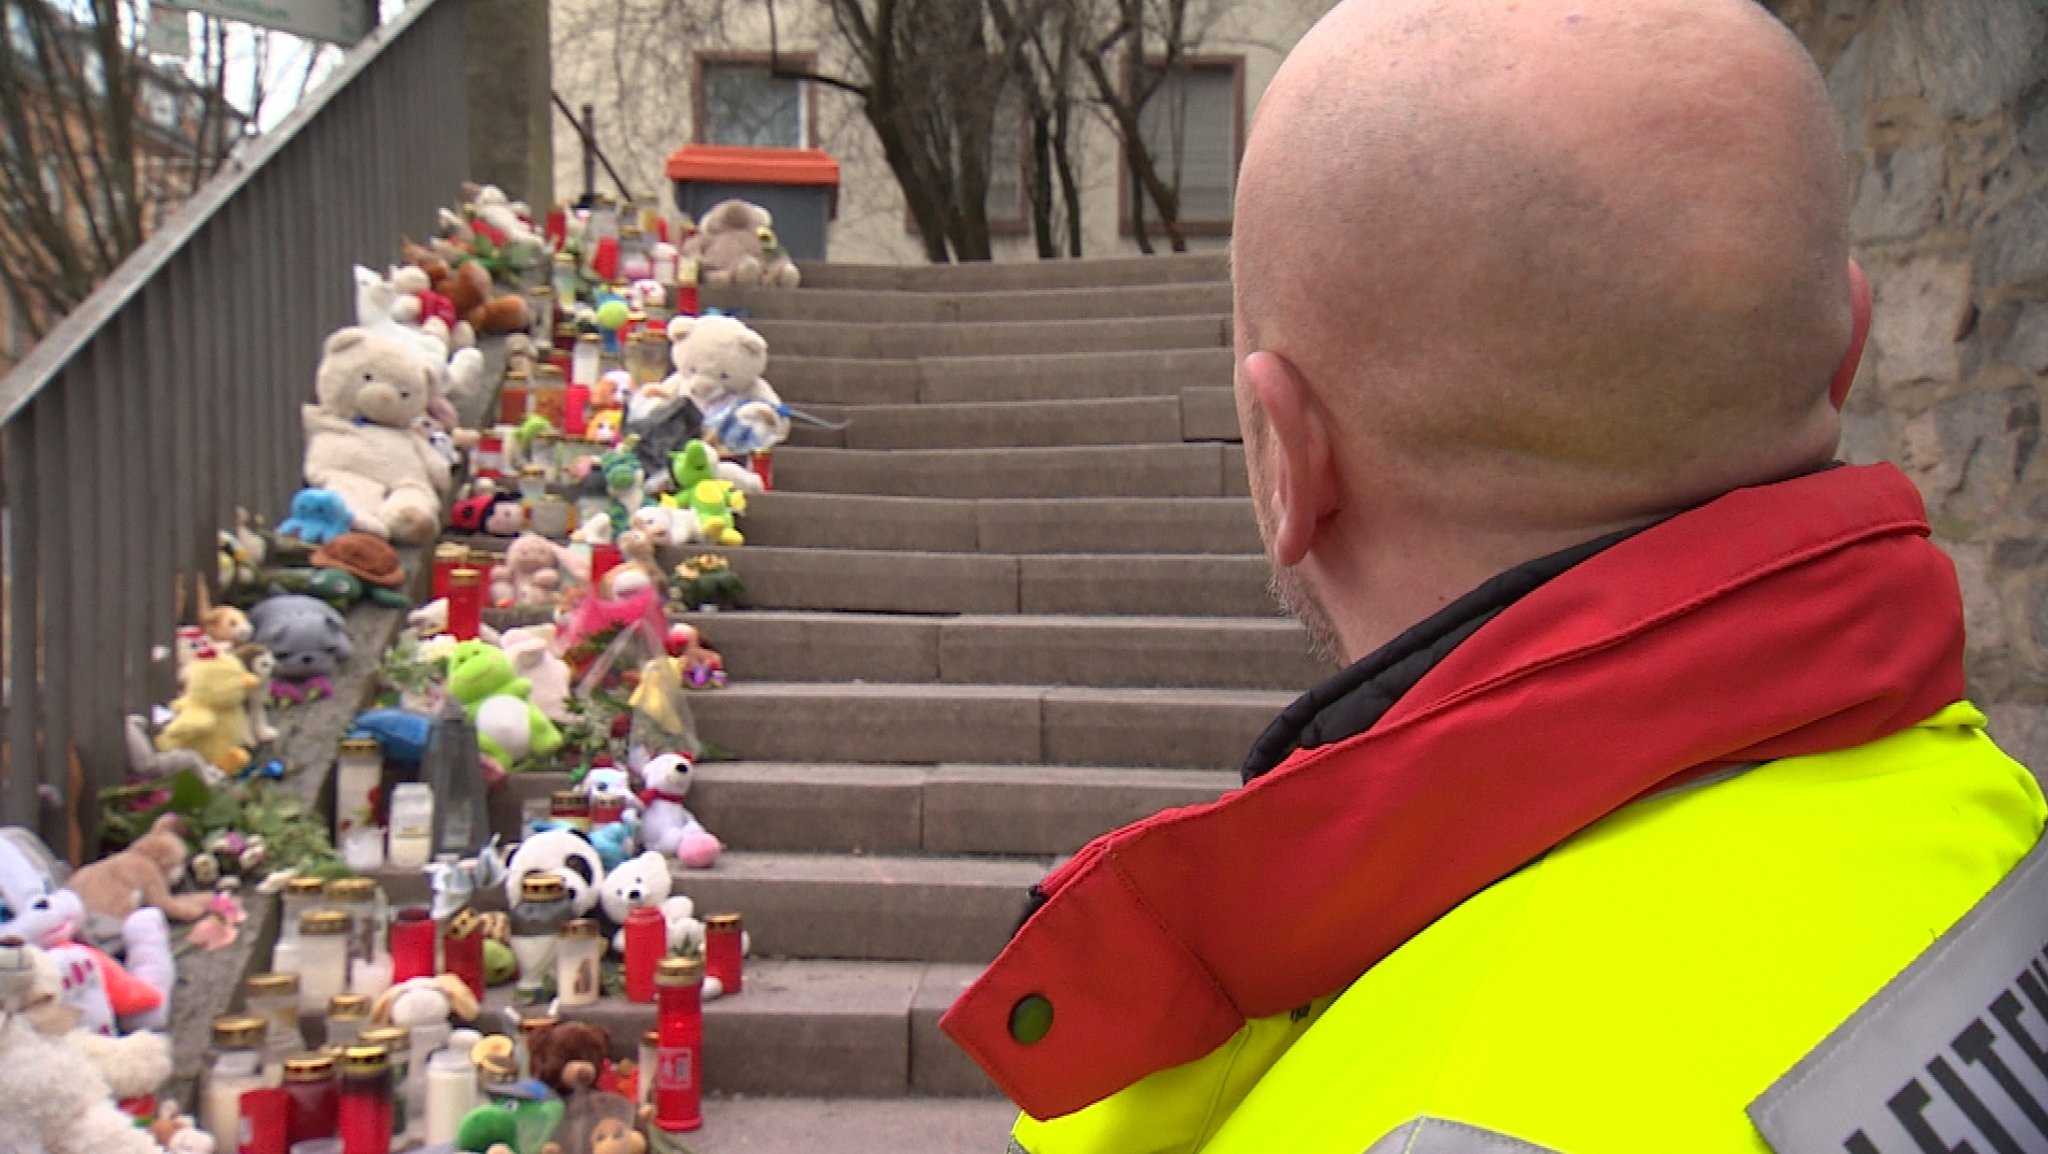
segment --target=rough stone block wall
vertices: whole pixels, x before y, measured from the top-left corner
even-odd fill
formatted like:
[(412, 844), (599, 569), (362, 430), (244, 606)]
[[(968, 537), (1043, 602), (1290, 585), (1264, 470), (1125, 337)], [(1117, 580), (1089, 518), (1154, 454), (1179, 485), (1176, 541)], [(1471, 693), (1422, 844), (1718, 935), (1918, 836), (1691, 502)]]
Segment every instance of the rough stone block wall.
[(1843, 130), (1850, 163), (1852, 249), (1873, 280), (1875, 311), (1871, 343), (1845, 416), (1843, 456), (1855, 462), (1891, 460), (1912, 475), (1926, 500), (1938, 540), (1954, 559), (1962, 581), (1970, 643), (1967, 665), (1973, 696), (1989, 710), (1999, 742), (2039, 772), (2048, 772), (2048, 454), (2040, 450), (2043, 386), (2048, 383), (2048, 0), (1773, 0), (1767, 5), (1796, 32), (1821, 64)]

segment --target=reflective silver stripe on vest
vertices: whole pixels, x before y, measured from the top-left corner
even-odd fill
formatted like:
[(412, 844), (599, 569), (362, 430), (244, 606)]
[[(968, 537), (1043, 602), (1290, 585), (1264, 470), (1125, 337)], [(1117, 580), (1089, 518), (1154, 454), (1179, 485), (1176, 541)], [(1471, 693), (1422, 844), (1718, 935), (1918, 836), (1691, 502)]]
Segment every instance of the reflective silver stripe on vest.
[(1547, 1149), (1504, 1134), (1459, 1122), (1429, 1117), (1420, 1117), (1383, 1136), (1366, 1150), (1363, 1154), (1556, 1154)]
[(1750, 1117), (1777, 1154), (2029, 1154), (2048, 1150), (2048, 842), (2042, 843), (1967, 915), (1749, 1107)]

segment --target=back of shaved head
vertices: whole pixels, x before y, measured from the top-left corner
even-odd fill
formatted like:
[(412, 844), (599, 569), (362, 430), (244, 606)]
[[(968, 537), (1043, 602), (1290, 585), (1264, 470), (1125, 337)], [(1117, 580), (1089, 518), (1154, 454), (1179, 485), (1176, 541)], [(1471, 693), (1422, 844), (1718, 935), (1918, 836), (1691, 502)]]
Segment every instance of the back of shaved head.
[[(1351, 0), (1334, 9), (1291, 55), (1262, 101), (1243, 163), (1232, 248), (1240, 355), (1269, 350), (1295, 366), (1339, 433), (1343, 485), (1358, 491), (1381, 486), (1454, 522), (1551, 527), (1609, 522), (1675, 510), (1744, 484), (1779, 479), (1828, 461), (1838, 434), (1828, 381), (1851, 341), (1843, 162), (1825, 89), (1795, 38), (1748, 0)], [(1255, 440), (1260, 414), (1245, 405)]]

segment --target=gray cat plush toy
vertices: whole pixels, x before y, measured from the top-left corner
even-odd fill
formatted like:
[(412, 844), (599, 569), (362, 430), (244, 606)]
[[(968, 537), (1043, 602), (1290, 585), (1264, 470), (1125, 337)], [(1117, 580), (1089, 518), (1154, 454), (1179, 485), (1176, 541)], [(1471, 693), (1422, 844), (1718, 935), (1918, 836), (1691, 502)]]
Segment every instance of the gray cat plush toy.
[(272, 697), (300, 703), (334, 691), (330, 678), (354, 654), (343, 616), (328, 604), (310, 596), (289, 594), (267, 598), (249, 611), (255, 642), (269, 650), (277, 662), (272, 677)]

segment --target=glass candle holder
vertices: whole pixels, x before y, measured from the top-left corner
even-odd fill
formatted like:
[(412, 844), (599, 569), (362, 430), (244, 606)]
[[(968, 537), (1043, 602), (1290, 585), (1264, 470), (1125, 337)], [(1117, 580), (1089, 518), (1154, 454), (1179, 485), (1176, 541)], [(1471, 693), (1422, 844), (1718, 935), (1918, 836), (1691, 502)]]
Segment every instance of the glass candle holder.
[(348, 950), (350, 962), (372, 958), (380, 954), (384, 932), (381, 913), (381, 891), (374, 880), (366, 877), (335, 879), (329, 883), (327, 895), (330, 905), (349, 916)]
[(625, 952), (624, 962), (626, 997), (634, 1003), (650, 1004), (656, 1001), (656, 973), (658, 965), (668, 954), (668, 933), (666, 919), (660, 909), (643, 906), (630, 909), (623, 928)]
[(701, 986), (703, 974), (702, 964), (691, 958), (670, 958), (661, 963), (656, 977), (659, 992), (657, 1073), (655, 1083), (655, 1126), (666, 1132), (691, 1132), (702, 1127), (701, 1098), (701, 1059), (702, 1031)]
[(704, 922), (704, 956), (706, 975), (719, 980), (724, 995), (738, 994), (742, 991), (743, 949), (743, 931), (741, 915), (733, 912), (709, 916)]
[(600, 991), (599, 962), (605, 947), (597, 923), (589, 919), (577, 919), (566, 924), (558, 936), (556, 951), (557, 997), (563, 1006), (576, 1007), (593, 1005), (598, 999)]
[(219, 1148), (240, 1150), (239, 1133), (242, 1095), (265, 1086), (263, 1051), (269, 1023), (264, 1018), (251, 1015), (235, 1015), (215, 1019), (212, 1025), (212, 1045), (201, 1092), (200, 1127), (213, 1136)]
[(328, 1048), (353, 1045), (368, 1024), (371, 1006), (370, 999), (361, 994), (344, 993), (332, 997), (326, 1006), (325, 1041)]
[(335, 909), (319, 909), (302, 914), (299, 925), (297, 971), (300, 984), (300, 1006), (303, 1013), (316, 1014), (326, 1009), (335, 995), (345, 992), (348, 973), (348, 954), (351, 920), (348, 914)]
[(461, 1120), (481, 1104), (476, 1067), (469, 1054), (460, 1048), (448, 1048), (432, 1054), (426, 1068), (425, 1122), (423, 1140), (430, 1147), (454, 1142)]
[(516, 426), (524, 422), (531, 411), (531, 397), (533, 382), (531, 375), (523, 368), (507, 371), (500, 387), (499, 400), (499, 423)]
[(389, 930), (390, 951), (393, 962), (393, 983), (399, 983), (420, 977), (430, 977), (436, 973), (437, 931), (428, 909), (424, 907), (409, 907), (398, 912)]
[(333, 1056), (325, 1053), (297, 1056), (286, 1059), (283, 1065), (283, 1086), (289, 1101), (287, 1113), (287, 1142), (291, 1143), (334, 1137), (338, 1132), (340, 1083), (337, 1064)]
[(296, 940), (298, 933), (300, 915), (325, 906), (325, 880), (316, 877), (298, 876), (288, 882), (283, 892), (280, 919), (280, 940)]
[(563, 928), (574, 916), (573, 903), (562, 877), (551, 873), (531, 873), (522, 878), (519, 900), (509, 911), (510, 930), (509, 945), (520, 968), (520, 985), (532, 991), (542, 989), (547, 969), (554, 963), (557, 938)]
[(401, 869), (417, 869), (426, 865), (431, 855), (435, 800), (432, 788), (421, 782), (405, 782), (393, 787), (390, 798), (390, 815), (388, 824), (387, 861), (391, 867)]
[(586, 385), (595, 385), (600, 375), (603, 349), (601, 339), (596, 333), (587, 333), (579, 336), (574, 352), (569, 380)]
[(244, 984), (245, 1005), (249, 1014), (264, 1018), (267, 1024), (264, 1048), (267, 1066), (281, 1071), (286, 1058), (307, 1050), (306, 1040), (300, 1026), (300, 976), (296, 973), (273, 973), (253, 975)]
[(338, 1118), (338, 1129), (342, 1144), (342, 1154), (390, 1154), (392, 1139), (393, 1089), (387, 1052), (377, 1046), (353, 1046), (344, 1051)]
[(376, 740), (368, 738), (351, 738), (341, 742), (336, 769), (335, 838), (338, 847), (355, 833), (378, 829), (378, 815), (375, 800), (383, 776), (384, 760), (382, 747)]
[(537, 345), (545, 345), (550, 339), (554, 326), (556, 293), (552, 285), (539, 285), (526, 290), (533, 322), (528, 332)]
[[(392, 1088), (391, 1133), (395, 1143), (409, 1135), (412, 1127), (413, 1100), (411, 1035), (407, 1028), (399, 1026), (382, 1026), (364, 1031), (359, 1040), (359, 1045), (383, 1048), (386, 1052)], [(420, 1087), (422, 1099), (424, 1087), (423, 1081)]]
[(457, 976), (480, 1001), (485, 995), (483, 957), (484, 932), (481, 919), (472, 911), (464, 910), (451, 919), (442, 940), (442, 972)]
[(448, 605), (448, 632), (459, 641), (475, 640), (481, 630), (483, 602), (482, 570), (466, 566), (450, 574)]

